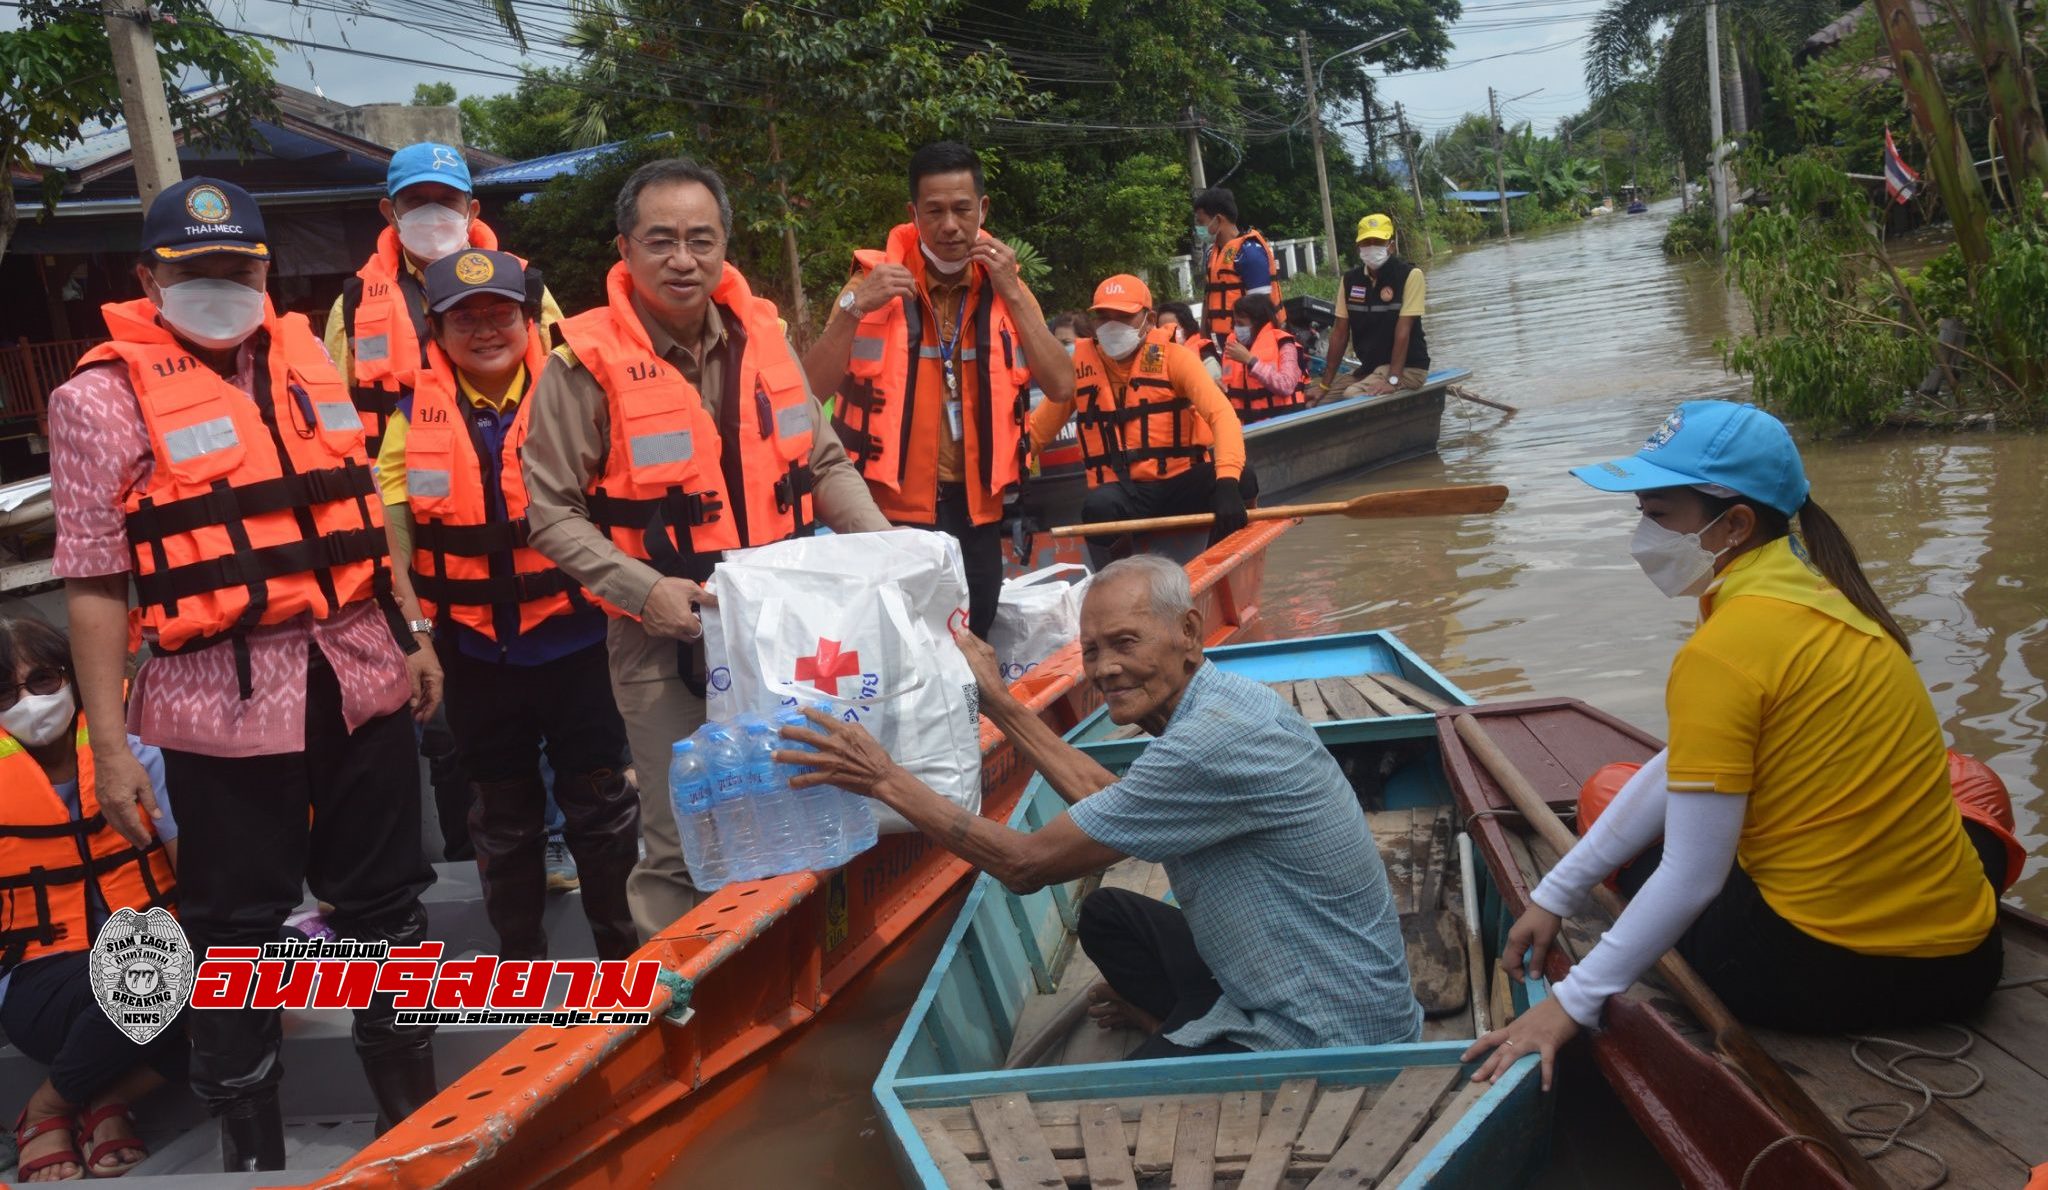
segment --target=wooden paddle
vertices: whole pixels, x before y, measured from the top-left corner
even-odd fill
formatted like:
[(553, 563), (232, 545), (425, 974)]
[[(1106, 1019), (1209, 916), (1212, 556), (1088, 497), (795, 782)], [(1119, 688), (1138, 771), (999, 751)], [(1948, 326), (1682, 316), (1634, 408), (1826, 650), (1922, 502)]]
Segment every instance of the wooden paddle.
[[(1247, 511), (1248, 521), (1258, 521), (1338, 514), (1359, 519), (1491, 513), (1501, 507), (1509, 493), (1505, 485), (1465, 485), (1368, 493), (1347, 501), (1252, 508)], [(1050, 532), (1053, 537), (1098, 536), (1208, 526), (1216, 519), (1209, 513), (1183, 515), (1054, 527)]]
[[(1741, 1072), (1763, 1100), (1793, 1131), (1824, 1143), (1838, 1161), (1848, 1182), (1864, 1190), (1888, 1190), (1890, 1185), (1842, 1134), (1837, 1125), (1734, 1017), (1683, 957), (1673, 950), (1658, 960), (1657, 972), (1713, 1036), (1715, 1049)], [(1454, 715), (1456, 733), (1511, 800), (1518, 812), (1561, 856), (1578, 841), (1472, 714)], [(1625, 907), (1619, 896), (1602, 883), (1591, 890), (1601, 908), (1617, 921)]]

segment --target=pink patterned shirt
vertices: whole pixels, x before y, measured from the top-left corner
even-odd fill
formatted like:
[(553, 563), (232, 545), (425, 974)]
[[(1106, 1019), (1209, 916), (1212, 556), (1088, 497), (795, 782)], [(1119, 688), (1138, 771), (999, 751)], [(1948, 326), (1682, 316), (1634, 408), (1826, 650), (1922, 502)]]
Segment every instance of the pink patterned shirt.
[[(380, 607), (368, 602), (320, 622), (305, 614), (284, 623), (252, 629), (247, 635), (253, 693), (241, 699), (232, 647), (221, 645), (182, 655), (152, 655), (137, 675), (129, 700), (129, 731), (156, 747), (220, 757), (286, 754), (304, 750), (309, 644), (317, 644), (339, 680), (345, 724), (350, 731), (409, 702), (410, 684), (404, 661)], [(124, 519), (125, 499), (151, 482), (155, 460), (131, 383), (122, 366), (88, 367), (52, 392), (48, 405), (54, 508), (58, 534), (52, 567), (59, 578), (128, 574), (132, 566)], [(252, 349), (245, 345), (238, 356), (233, 384), (251, 394)]]
[(1272, 393), (1281, 396), (1291, 395), (1300, 387), (1302, 379), (1301, 357), (1298, 344), (1284, 345), (1278, 364), (1270, 365), (1262, 361), (1254, 360), (1249, 368), (1252, 378)]

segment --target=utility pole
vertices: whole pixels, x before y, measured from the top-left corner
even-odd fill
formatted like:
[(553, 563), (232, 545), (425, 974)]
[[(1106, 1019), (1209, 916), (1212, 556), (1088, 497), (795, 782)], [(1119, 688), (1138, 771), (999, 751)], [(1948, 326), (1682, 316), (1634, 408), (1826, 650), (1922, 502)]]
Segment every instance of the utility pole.
[(1373, 94), (1374, 88), (1371, 74), (1363, 74), (1361, 114), (1367, 145), (1367, 161), (1369, 175), (1376, 184), (1380, 176), (1382, 159), (1376, 127), (1378, 116)]
[(1720, 68), (1717, 3), (1711, 0), (1705, 4), (1705, 30), (1708, 70), (1711, 82), (1708, 88), (1710, 137), (1710, 182), (1717, 246), (1724, 256), (1729, 246), (1729, 213), (1727, 183), (1721, 157), (1723, 136), (1722, 79)]
[(1198, 192), (1207, 188), (1205, 166), (1199, 136), (1199, 124), (1191, 107), (1187, 111), (1186, 141), (1190, 174), (1194, 191)]
[(1492, 139), (1495, 150), (1496, 164), (1497, 198), (1503, 241), (1511, 241), (1511, 224), (1504, 178), (1504, 152), (1501, 136), (1501, 129), (1496, 91), (1490, 85), (1488, 89)]
[(1408, 127), (1401, 102), (1397, 101), (1395, 105), (1395, 118), (1416, 214), (1416, 229), (1420, 233), (1426, 260), (1433, 258), (1433, 242), (1428, 229), (1419, 178), (1418, 156), (1419, 138), (1413, 136)]
[(145, 212), (158, 193), (180, 181), (182, 176), (151, 24), (152, 16), (147, 0), (106, 0), (104, 12), (141, 200)]
[(1326, 164), (1323, 153), (1322, 135), (1315, 72), (1311, 64), (1308, 32), (1304, 29), (1297, 31), (1303, 73), (1307, 92), (1308, 118), (1325, 234), (1326, 259), (1332, 262), (1333, 269), (1341, 258), (1338, 253)]

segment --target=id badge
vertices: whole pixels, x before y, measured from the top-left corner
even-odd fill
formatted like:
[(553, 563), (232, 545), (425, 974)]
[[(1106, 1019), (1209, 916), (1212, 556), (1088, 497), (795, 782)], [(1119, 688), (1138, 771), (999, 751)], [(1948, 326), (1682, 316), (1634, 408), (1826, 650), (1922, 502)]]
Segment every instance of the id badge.
[(961, 399), (955, 395), (950, 395), (945, 403), (945, 412), (951, 440), (958, 441), (963, 438), (963, 411)]

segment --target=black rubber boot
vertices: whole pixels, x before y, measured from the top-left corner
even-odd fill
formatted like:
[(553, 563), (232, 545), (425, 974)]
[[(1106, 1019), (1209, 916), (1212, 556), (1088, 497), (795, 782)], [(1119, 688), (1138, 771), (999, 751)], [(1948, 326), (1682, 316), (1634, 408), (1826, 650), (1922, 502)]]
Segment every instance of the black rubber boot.
[(274, 1092), (232, 1101), (219, 1116), (224, 1172), (244, 1172), (282, 1170), (285, 1166), (283, 1126), (280, 1106)]
[(475, 797), (469, 815), (469, 834), (476, 855), (486, 913), (500, 939), (499, 954), (504, 959), (545, 959), (547, 946), (543, 916), (546, 908), (544, 808), (547, 791), (537, 772), (530, 776), (504, 781), (474, 783)]
[(379, 1109), (376, 1124), (376, 1133), (381, 1135), (432, 1099), (439, 1091), (430, 1041), (423, 1040), (412, 1049), (376, 1056), (359, 1054), (366, 1078)]
[(576, 860), (582, 904), (600, 959), (626, 959), (638, 948), (639, 940), (626, 895), (627, 876), (638, 861), (639, 797), (619, 770), (601, 770), (557, 779), (557, 801), (564, 813), (564, 840)]

